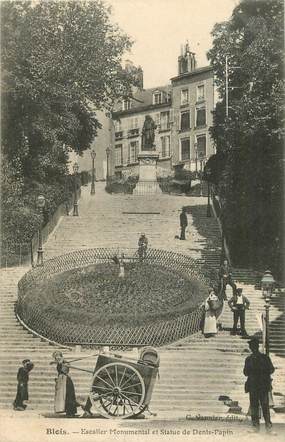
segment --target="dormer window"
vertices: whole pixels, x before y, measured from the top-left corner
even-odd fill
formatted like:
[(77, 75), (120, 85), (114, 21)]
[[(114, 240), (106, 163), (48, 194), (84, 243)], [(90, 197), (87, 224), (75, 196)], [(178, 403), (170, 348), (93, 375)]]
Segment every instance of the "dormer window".
[(122, 109), (123, 111), (128, 110), (129, 110), (131, 106), (130, 105), (130, 100), (128, 99), (124, 100), (123, 99), (122, 105)]
[(153, 105), (161, 104), (162, 102), (162, 93), (161, 91), (157, 91), (153, 93)]

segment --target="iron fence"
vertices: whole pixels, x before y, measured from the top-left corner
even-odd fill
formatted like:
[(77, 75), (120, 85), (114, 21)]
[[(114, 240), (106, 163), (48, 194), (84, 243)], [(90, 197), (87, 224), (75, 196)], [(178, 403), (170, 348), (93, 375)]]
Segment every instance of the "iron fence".
[[(35, 255), (39, 245), (38, 231), (31, 240), (30, 242), (25, 242), (6, 241), (2, 239), (1, 243), (0, 258), (0, 267), (6, 267), (28, 265), (34, 266), (35, 260)], [(47, 240), (49, 235), (55, 228), (62, 216), (68, 215), (73, 206), (74, 198), (73, 193), (70, 198), (63, 203), (59, 205), (57, 209), (42, 229), (42, 240), (44, 244)], [(81, 194), (81, 188), (78, 192), (78, 198)]]
[[(26, 301), (26, 296), (31, 289), (35, 289), (42, 281), (50, 279), (55, 275), (62, 272), (95, 264), (109, 261), (114, 255), (124, 253), (125, 260), (130, 262), (138, 259), (138, 253), (136, 249), (101, 248), (97, 249), (80, 250), (45, 261), (43, 267), (31, 269), (18, 283), (18, 299), (16, 307), (16, 311), (21, 320), (31, 329), (50, 340), (63, 344), (70, 343), (75, 345), (88, 343), (89, 346), (101, 344), (123, 346), (140, 346), (145, 344), (158, 346), (175, 341), (198, 331), (203, 312), (202, 308), (198, 307), (187, 313), (171, 319), (159, 320), (140, 326), (132, 327), (116, 326), (101, 326), (93, 327), (64, 320), (57, 320), (49, 313), (43, 313), (40, 305), (36, 305)], [(198, 263), (193, 259), (187, 256), (173, 252), (160, 249), (149, 249), (146, 258), (148, 263), (158, 265), (170, 270), (174, 270), (186, 278), (195, 278), (206, 285), (210, 285), (210, 281), (204, 275)]]
[(27, 264), (32, 262), (33, 253), (32, 248), (32, 242), (22, 242), (24, 243), (15, 242), (1, 241), (1, 250), (0, 259), (1, 257), (0, 265), (1, 267), (20, 266)]

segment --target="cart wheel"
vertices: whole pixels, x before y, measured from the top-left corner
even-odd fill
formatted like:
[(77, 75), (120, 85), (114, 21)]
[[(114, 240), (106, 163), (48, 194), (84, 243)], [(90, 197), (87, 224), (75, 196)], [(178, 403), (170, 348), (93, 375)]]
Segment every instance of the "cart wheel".
[(146, 407), (144, 403), (145, 395), (145, 386), (144, 381), (140, 373), (133, 367), (125, 363), (120, 363), (114, 362), (103, 366), (95, 372), (92, 381), (90, 396), (92, 404), (102, 416), (109, 418), (118, 418), (122, 419), (140, 414)]

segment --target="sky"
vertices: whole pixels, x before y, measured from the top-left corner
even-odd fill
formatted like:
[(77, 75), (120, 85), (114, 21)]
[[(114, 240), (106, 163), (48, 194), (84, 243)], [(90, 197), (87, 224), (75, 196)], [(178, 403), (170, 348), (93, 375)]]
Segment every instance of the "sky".
[(238, 0), (105, 0), (105, 3), (112, 6), (112, 21), (116, 22), (135, 42), (130, 53), (124, 58), (132, 60), (135, 65), (141, 65), (144, 72), (144, 87), (146, 88), (165, 85), (169, 83), (171, 77), (177, 75), (177, 58), (180, 53), (181, 44), (185, 44), (188, 39), (192, 51), (196, 53), (198, 68), (208, 64), (206, 53), (211, 47), (212, 38), (210, 34), (215, 23), (229, 19), (233, 9), (239, 2)]

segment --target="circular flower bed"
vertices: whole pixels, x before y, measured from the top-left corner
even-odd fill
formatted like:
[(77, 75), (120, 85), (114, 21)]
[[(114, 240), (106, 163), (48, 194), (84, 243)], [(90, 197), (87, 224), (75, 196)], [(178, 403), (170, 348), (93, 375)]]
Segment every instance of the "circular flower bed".
[(136, 326), (149, 323), (155, 320), (168, 319), (193, 311), (207, 297), (207, 288), (198, 279), (189, 279), (183, 276), (178, 272), (159, 265), (135, 262), (125, 264), (125, 278), (119, 278), (118, 265), (107, 263), (95, 264), (79, 269), (68, 270), (38, 284), (30, 289), (25, 298), (25, 303), (40, 305), (43, 314), (57, 321), (67, 321), (92, 327), (97, 326)]
[[(99, 248), (74, 251), (45, 261), (43, 266), (34, 268), (24, 275), (18, 284), (18, 300), (16, 306), (16, 312), (23, 325), (50, 340), (63, 344), (80, 344), (96, 346), (107, 345), (125, 346), (134, 345), (161, 345), (175, 341), (198, 331), (203, 313), (201, 303), (206, 297), (210, 281), (196, 261), (188, 256), (160, 249), (148, 249), (146, 262), (140, 263), (136, 249), (119, 250), (114, 248)], [(123, 251), (127, 259), (124, 278), (119, 278), (119, 266), (113, 262), (114, 255), (120, 256)]]

